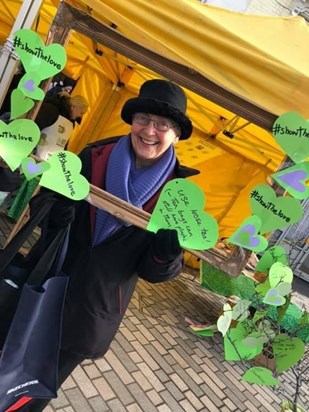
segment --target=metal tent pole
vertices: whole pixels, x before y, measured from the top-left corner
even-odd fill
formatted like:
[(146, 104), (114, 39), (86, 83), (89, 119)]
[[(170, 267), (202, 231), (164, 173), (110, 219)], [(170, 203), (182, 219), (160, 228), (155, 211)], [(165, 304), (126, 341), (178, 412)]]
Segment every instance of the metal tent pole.
[(12, 79), (16, 70), (19, 60), (13, 51), (13, 37), (15, 32), (20, 29), (25, 28), (31, 28), (34, 21), (43, 1), (44, 0), (24, 0), (18, 15), (16, 19), (10, 34), (5, 43), (0, 54), (0, 108), (2, 104), (7, 92)]

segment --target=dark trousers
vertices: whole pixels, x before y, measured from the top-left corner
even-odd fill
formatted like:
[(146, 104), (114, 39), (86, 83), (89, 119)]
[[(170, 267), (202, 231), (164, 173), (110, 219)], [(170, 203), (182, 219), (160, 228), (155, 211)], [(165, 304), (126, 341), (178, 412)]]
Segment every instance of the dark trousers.
[[(84, 359), (84, 358), (77, 357), (71, 354), (66, 352), (60, 351), (59, 359), (58, 374), (58, 389), (62, 384), (73, 371)], [(27, 404), (23, 407), (18, 410), (26, 412), (39, 412), (43, 411), (50, 401), (49, 399), (34, 399)]]

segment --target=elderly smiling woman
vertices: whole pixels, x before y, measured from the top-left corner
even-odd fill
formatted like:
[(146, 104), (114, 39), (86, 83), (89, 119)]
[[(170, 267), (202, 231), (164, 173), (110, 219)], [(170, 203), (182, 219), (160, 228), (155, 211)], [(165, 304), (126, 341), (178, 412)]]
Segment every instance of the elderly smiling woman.
[[(183, 261), (182, 250), (175, 230), (160, 230), (155, 234), (127, 224), (105, 211), (94, 207), (85, 201), (74, 203), (75, 218), (71, 224), (68, 252), (64, 265), (64, 270), (70, 278), (64, 312), (62, 339), (59, 367), (59, 386), (81, 361), (87, 358), (97, 358), (105, 355), (119, 327), (139, 278), (154, 283), (168, 281), (181, 273)], [(171, 179), (190, 176), (199, 172), (180, 165), (176, 158), (173, 145), (180, 139), (188, 139), (192, 132), (192, 123), (186, 115), (186, 96), (181, 88), (169, 81), (156, 79), (145, 82), (141, 87), (138, 97), (130, 99), (124, 104), (121, 114), (122, 119), (131, 126), (131, 132), (126, 136), (104, 139), (86, 148), (80, 155), (82, 163), (82, 173), (91, 183), (132, 204), (151, 213), (165, 183)], [(29, 403), (25, 410), (32, 411), (41, 411), (48, 402), (36, 400)], [(67, 223), (62, 222), (56, 205), (50, 220), (55, 227)]]

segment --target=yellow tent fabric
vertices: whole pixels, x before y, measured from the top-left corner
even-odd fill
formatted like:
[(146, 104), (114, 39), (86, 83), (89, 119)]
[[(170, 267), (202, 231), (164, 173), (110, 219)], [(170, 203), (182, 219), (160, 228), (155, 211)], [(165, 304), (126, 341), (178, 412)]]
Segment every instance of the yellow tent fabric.
[[(113, 25), (127, 37), (173, 61), (186, 65), (219, 85), (250, 102), (277, 115), (293, 110), (309, 118), (309, 28), (301, 17), (280, 18), (245, 15), (209, 6), (194, 0), (178, 0), (171, 5), (170, 0), (136, 0), (129, 3), (117, 0), (67, 0), (72, 4), (103, 23)], [(192, 138), (177, 145), (177, 155), (184, 164), (198, 168), (202, 173), (193, 179), (206, 193), (206, 209), (220, 221), (220, 235), (226, 237), (239, 225), (240, 221), (250, 214), (248, 194), (255, 184), (266, 182), (270, 173), (276, 170), (284, 158), (284, 154), (269, 132), (242, 119), (225, 109), (203, 98), (196, 93), (186, 90), (188, 98), (188, 113), (193, 122), (194, 130)], [(76, 128), (70, 142), (69, 149), (77, 153), (87, 144), (103, 138), (128, 132), (129, 127), (122, 122), (119, 115), (123, 103), (126, 99), (136, 95), (141, 83), (159, 75), (137, 63), (76, 32), (72, 32), (66, 48), (68, 57), (65, 73), (79, 80), (73, 94), (83, 94), (90, 101), (90, 108), (81, 125)], [(0, 43), (4, 43), (10, 31), (21, 4), (22, 0), (3, 0), (0, 21)], [(60, 0), (44, 0), (38, 17), (32, 27), (45, 39)], [(222, 133), (223, 128), (232, 126), (236, 131), (232, 140)]]

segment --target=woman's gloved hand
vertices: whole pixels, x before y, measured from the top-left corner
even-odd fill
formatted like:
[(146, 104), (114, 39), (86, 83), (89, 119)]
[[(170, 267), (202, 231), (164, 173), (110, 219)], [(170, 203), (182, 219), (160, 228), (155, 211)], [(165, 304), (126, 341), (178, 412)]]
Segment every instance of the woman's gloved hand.
[(75, 217), (75, 209), (74, 205), (70, 204), (65, 205), (59, 204), (58, 205), (56, 201), (56, 204), (52, 207), (49, 218), (49, 224), (53, 227), (65, 227), (72, 223), (74, 221)]
[(152, 249), (155, 257), (161, 261), (169, 261), (174, 259), (181, 253), (182, 249), (179, 242), (178, 238), (177, 231), (173, 229), (159, 229), (157, 233), (153, 235), (152, 242)]

